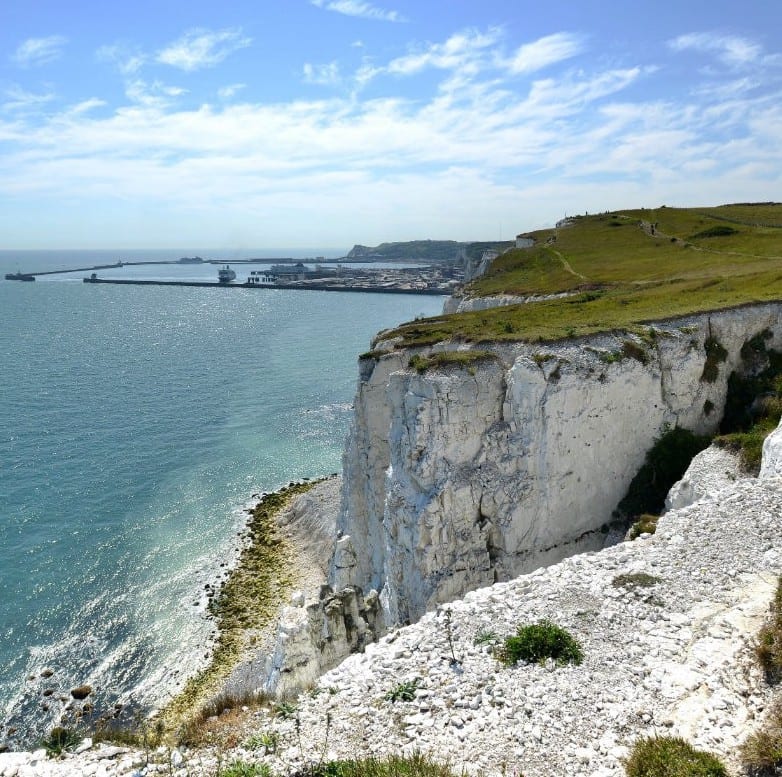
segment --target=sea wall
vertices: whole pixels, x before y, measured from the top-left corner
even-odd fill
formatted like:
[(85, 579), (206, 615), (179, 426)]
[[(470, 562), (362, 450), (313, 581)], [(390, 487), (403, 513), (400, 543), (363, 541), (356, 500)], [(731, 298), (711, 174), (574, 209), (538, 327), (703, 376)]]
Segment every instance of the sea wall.
[[(490, 345), (495, 358), (421, 371), (409, 367), (411, 356), (431, 354), (436, 348), (393, 350), (394, 342), (376, 342), (375, 350), (386, 354), (361, 360), (354, 419), (343, 461), (343, 492), (325, 602), (349, 588), (355, 604), (341, 606), (347, 618), (345, 631), (361, 638), (343, 639), (341, 625), (320, 616), (309, 643), (312, 654), (323, 654), (306, 664), (309, 678), (395, 625), (417, 621), (423, 614), (474, 589), (504, 581), (579, 552), (598, 549), (613, 541), (609, 523), (651, 446), (668, 427), (680, 426), (698, 433), (714, 433), (722, 416), (729, 374), (744, 367), (741, 351), (746, 342), (763, 331), (766, 348), (781, 349), (780, 304), (765, 304), (657, 323), (633, 335), (609, 334), (555, 343)], [(299, 628), (285, 637), (299, 650), (317, 606), (308, 619), (299, 614)], [(286, 687), (295, 680), (295, 671), (286, 672)], [(276, 655), (275, 664), (284, 661), (284, 651)]]

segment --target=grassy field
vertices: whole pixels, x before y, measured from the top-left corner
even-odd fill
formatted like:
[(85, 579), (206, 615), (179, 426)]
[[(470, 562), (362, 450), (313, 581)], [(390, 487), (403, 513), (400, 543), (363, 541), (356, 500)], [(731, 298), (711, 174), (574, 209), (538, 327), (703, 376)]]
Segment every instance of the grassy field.
[(431, 344), (449, 339), (477, 342), (559, 339), (615, 329), (634, 330), (651, 321), (756, 302), (782, 299), (782, 204), (742, 204), (705, 208), (667, 208), (632, 210), (576, 217), (558, 228), (529, 233), (536, 241), (532, 248), (511, 250), (497, 259), (486, 275), (466, 286), (466, 295), (479, 297), (502, 293), (528, 296), (568, 292), (571, 297), (420, 320), (401, 327), (392, 334), (403, 336), (402, 346)]

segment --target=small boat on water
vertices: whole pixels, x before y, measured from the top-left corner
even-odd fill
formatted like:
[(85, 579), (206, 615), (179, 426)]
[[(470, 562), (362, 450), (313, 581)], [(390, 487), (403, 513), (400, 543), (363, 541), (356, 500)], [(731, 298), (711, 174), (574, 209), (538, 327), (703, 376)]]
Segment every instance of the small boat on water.
[(218, 273), (218, 279), (220, 283), (228, 283), (236, 278), (236, 274), (227, 264), (223, 267), (219, 268)]

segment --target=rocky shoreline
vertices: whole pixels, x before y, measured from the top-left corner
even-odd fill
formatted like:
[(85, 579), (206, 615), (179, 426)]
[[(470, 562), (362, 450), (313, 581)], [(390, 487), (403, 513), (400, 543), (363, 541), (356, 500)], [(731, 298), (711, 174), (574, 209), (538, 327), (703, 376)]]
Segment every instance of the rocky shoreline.
[[(700, 453), (685, 477), (697, 501), (688, 504), (679, 487), (679, 506), (660, 518), (657, 534), (574, 557), (507, 582), (477, 590), (426, 615), (415, 625), (395, 630), (329, 672), (282, 717), (267, 709), (246, 714), (233, 747), (149, 752), (104, 746), (49, 761), (40, 752), (0, 754), (0, 777), (152, 774), (162, 772), (204, 776), (216, 774), (220, 764), (238, 760), (268, 764), (274, 774), (287, 774), (300, 765), (330, 759), (422, 752), (469, 773), (493, 775), (604, 777), (623, 775), (623, 761), (636, 738), (650, 734), (675, 734), (722, 757), (734, 774), (739, 774), (738, 746), (760, 723), (773, 695), (753, 657), (753, 645), (782, 569), (782, 538), (779, 529), (782, 512), (782, 429), (768, 439), (760, 478), (721, 479), (725, 457)], [(581, 666), (556, 667), (551, 664), (505, 667), (494, 658), (491, 642), (543, 617), (566, 627), (582, 644), (585, 660)], [(412, 690), (412, 701), (391, 701), (387, 694), (403, 685)], [(263, 733), (277, 743), (273, 753), (259, 744)], [(719, 484), (700, 492), (701, 483)]]

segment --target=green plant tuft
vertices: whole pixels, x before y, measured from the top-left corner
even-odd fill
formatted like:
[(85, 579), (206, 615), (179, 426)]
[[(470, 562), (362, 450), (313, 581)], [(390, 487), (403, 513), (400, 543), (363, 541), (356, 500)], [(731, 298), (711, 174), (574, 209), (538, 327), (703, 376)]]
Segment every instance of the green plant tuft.
[(417, 678), (413, 680), (400, 683), (385, 694), (384, 699), (393, 703), (399, 701), (413, 701), (415, 698), (415, 693), (418, 687), (419, 679)]
[(48, 736), (42, 741), (41, 745), (46, 751), (47, 757), (57, 757), (61, 755), (65, 752), (73, 750), (82, 740), (81, 735), (73, 729), (58, 726), (51, 729)]
[(579, 665), (583, 660), (583, 651), (578, 641), (563, 628), (547, 620), (543, 620), (537, 623), (519, 627), (515, 636), (505, 638), (504, 645), (498, 652), (498, 657), (505, 665), (513, 665), (521, 661), (529, 663), (544, 661), (549, 658), (554, 659), (557, 665), (574, 664)]
[(627, 777), (728, 777), (728, 773), (724, 765), (714, 756), (704, 751), (697, 750), (683, 739), (674, 737), (649, 737), (637, 741), (625, 765)]
[(265, 731), (251, 736), (243, 743), (243, 747), (248, 750), (256, 750), (263, 749), (265, 754), (275, 753), (278, 745), (278, 734), (273, 731)]
[(498, 644), (501, 640), (500, 636), (494, 630), (480, 630), (475, 636), (473, 641), (475, 646), (484, 645), (491, 645)]
[(289, 701), (281, 700), (274, 705), (273, 710), (274, 716), (283, 719), (289, 719), (295, 716), (298, 710), (298, 706), (294, 703)]
[(271, 777), (272, 773), (269, 764), (264, 764), (250, 763), (237, 760), (218, 770), (218, 777)]

